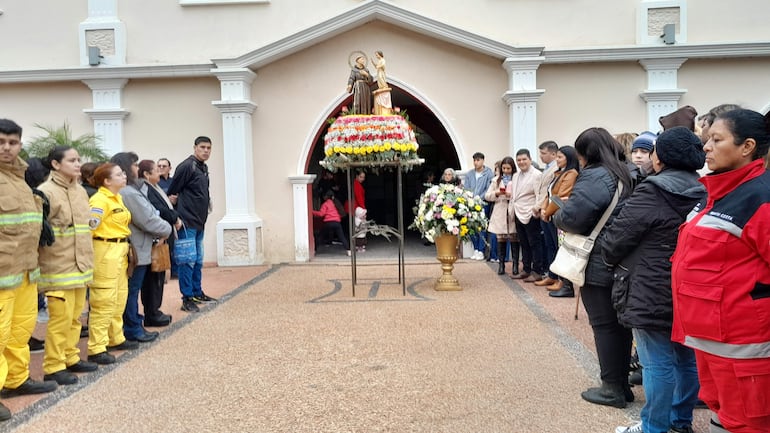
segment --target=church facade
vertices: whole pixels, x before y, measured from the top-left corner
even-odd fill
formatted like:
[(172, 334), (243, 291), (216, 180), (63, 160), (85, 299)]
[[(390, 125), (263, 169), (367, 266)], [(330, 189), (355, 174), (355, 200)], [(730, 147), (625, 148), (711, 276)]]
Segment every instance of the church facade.
[(393, 104), (405, 109), (419, 131), (420, 150), (436, 167), (450, 166), (465, 171), (472, 167), (471, 155), (478, 150), (487, 156), (487, 165), (524, 147), (536, 158), (538, 144), (546, 139), (569, 145), (586, 127), (601, 126), (613, 133), (659, 131), (658, 118), (686, 104), (703, 113), (720, 103), (734, 103), (765, 113), (770, 109), (770, 44), (765, 17), (770, 16), (770, 3), (764, 0), (745, 0), (738, 5), (718, 0), (648, 0), (545, 2), (538, 0), (494, 1), (449, 1), (407, 0), (131, 0), (80, 0), (0, 3), (0, 40), (4, 41), (0, 66), (0, 117), (12, 118), (24, 127), (24, 139), (42, 132), (34, 126), (70, 124), (75, 134), (97, 133), (107, 153), (132, 150), (143, 159), (169, 158), (174, 166), (191, 154), (195, 136), (211, 136), (214, 150), (209, 161), (213, 207), (207, 226), (206, 261), (228, 266), (313, 260), (311, 185), (322, 169), (318, 163), (325, 128), (352, 96), (346, 91), (350, 53), (382, 51), (387, 61), (387, 83), (394, 89)]

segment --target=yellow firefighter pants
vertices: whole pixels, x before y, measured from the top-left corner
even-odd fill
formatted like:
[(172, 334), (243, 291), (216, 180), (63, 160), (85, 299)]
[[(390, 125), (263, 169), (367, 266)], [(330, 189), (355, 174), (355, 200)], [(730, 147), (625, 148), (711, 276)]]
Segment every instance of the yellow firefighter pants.
[(51, 374), (63, 370), (68, 366), (74, 365), (80, 361), (80, 350), (78, 346), (81, 328), (79, 317), (85, 305), (86, 287), (73, 289), (52, 291), (46, 291), (49, 315), (45, 340), (45, 351), (43, 363), (44, 374)]
[(126, 340), (123, 331), (123, 315), (128, 295), (127, 260), (128, 244), (94, 241), (94, 279), (89, 292), (89, 303), (90, 307), (89, 324), (88, 354), (93, 355), (105, 352), (107, 347), (121, 344)]
[(21, 285), (13, 290), (15, 294), (12, 304), (12, 316), (10, 326), (10, 335), (3, 353), (7, 364), (7, 374), (3, 387), (14, 389), (23, 384), (29, 377), (29, 369), (30, 355), (28, 343), (36, 324), (37, 314), (37, 283), (29, 282), (29, 273), (25, 273), (24, 279)]

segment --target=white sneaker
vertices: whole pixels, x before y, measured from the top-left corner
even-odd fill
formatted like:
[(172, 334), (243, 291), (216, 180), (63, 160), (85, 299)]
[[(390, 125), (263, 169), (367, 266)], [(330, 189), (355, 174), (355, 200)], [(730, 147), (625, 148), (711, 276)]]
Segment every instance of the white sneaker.
[(642, 424), (641, 421), (629, 427), (624, 426), (620, 426), (615, 429), (615, 433), (644, 433), (642, 428)]
[(484, 253), (481, 251), (476, 251), (475, 254), (475, 260), (484, 260)]

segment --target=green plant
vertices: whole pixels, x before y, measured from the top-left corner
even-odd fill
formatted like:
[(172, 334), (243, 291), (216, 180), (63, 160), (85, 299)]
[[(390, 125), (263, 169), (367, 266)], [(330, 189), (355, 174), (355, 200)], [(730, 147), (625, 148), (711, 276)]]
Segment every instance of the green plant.
[(54, 127), (45, 125), (35, 124), (35, 127), (45, 131), (46, 135), (35, 137), (25, 144), (24, 150), (28, 157), (35, 157), (42, 158), (48, 155), (51, 149), (56, 146), (70, 146), (76, 149), (84, 162), (91, 161), (105, 161), (110, 158), (99, 145), (100, 138), (94, 134), (85, 134), (75, 138), (72, 137), (72, 132), (69, 124), (65, 121), (62, 127)]

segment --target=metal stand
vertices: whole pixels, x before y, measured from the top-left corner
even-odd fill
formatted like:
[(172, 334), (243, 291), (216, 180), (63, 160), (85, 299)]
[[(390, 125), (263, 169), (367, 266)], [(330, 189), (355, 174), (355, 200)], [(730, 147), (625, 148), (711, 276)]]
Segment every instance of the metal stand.
[[(398, 280), (402, 287), (402, 294), (406, 296), (405, 271), (404, 243), (403, 206), (403, 182), (402, 175), (405, 168), (420, 165), (425, 161), (423, 159), (405, 160), (396, 159), (392, 161), (364, 162), (347, 162), (336, 164), (334, 168), (342, 168), (346, 170), (347, 176), (348, 198), (348, 203), (353, 203), (353, 180), (351, 176), (351, 168), (382, 167), (395, 168), (397, 173), (397, 211), (399, 247), (398, 262), (398, 270), (399, 268)], [(354, 218), (355, 208), (349, 216), (349, 242), (351, 249), (352, 296), (355, 297), (355, 287), (357, 283), (357, 267), (355, 243)]]

